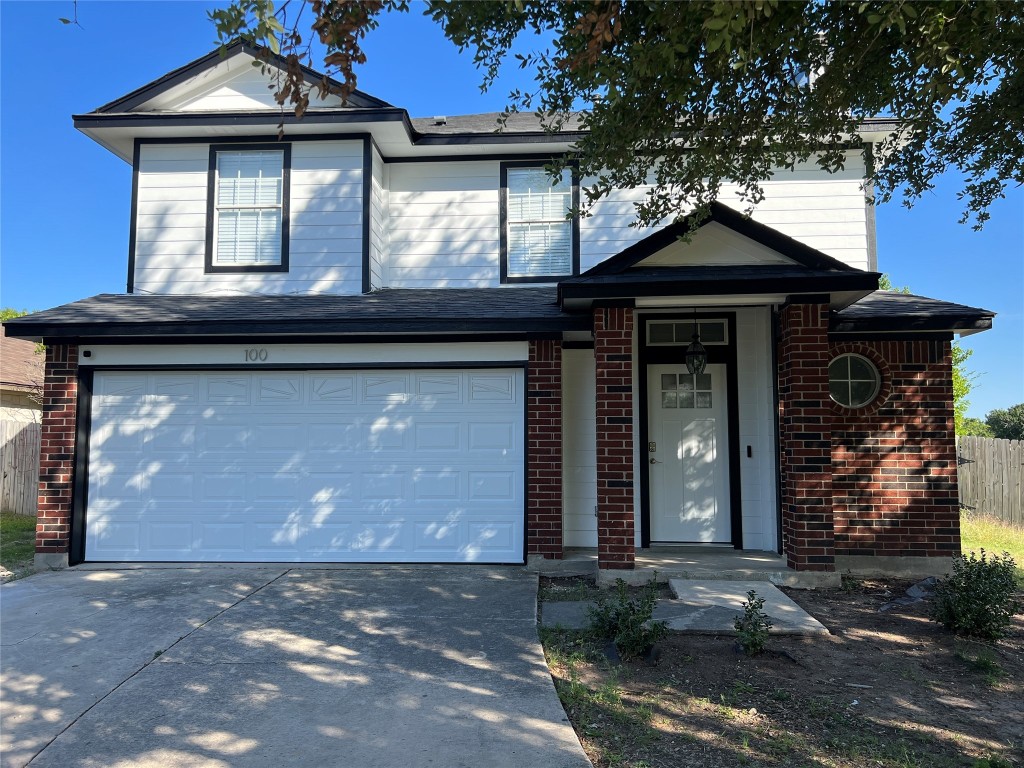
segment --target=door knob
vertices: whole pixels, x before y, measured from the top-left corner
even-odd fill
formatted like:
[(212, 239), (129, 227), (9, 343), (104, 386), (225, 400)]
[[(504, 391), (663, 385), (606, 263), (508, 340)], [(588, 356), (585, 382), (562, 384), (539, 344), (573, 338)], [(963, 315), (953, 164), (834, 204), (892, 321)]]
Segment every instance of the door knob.
[(650, 458), (648, 462), (652, 465), (663, 463), (658, 460), (654, 458)]

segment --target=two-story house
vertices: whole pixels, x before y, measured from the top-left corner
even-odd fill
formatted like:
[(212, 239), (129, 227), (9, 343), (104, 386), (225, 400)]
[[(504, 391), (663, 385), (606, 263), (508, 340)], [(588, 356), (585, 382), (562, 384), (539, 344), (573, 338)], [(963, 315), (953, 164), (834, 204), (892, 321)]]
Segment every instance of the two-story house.
[(48, 345), (37, 554), (42, 564), (108, 561), (439, 562), (521, 563), (533, 555), (559, 559), (568, 548), (596, 548), (602, 569), (631, 568), (639, 548), (687, 544), (782, 552), (796, 570), (856, 569), (861, 564), (931, 567), (959, 550), (950, 350), (951, 337), (991, 327), (991, 312), (916, 296), (879, 292), (872, 208), (864, 202), (864, 153), (891, 125), (869, 120), (841, 172), (831, 176), (810, 165), (776, 173), (751, 219), (729, 189), (687, 242), (685, 222), (640, 230), (630, 225), (643, 189), (623, 189), (598, 202), (586, 218), (569, 218), (584, 180), (568, 172), (552, 183), (543, 164), (571, 148), (578, 132), (545, 133), (532, 115), (517, 115), (499, 133), (496, 114), (420, 119), (367, 94), (317, 100), (300, 121), (280, 113), (249, 48), (238, 42), (74, 120), (77, 128), (133, 167), (127, 293), (96, 296), (10, 322), (7, 333)]

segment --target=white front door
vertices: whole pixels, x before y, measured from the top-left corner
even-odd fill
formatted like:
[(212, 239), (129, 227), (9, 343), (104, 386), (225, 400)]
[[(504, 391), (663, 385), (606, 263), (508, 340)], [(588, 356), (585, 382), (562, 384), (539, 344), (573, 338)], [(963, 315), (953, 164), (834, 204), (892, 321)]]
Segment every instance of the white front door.
[(650, 509), (650, 538), (653, 543), (731, 543), (726, 365), (708, 365), (704, 374), (691, 375), (683, 365), (650, 365), (648, 371), (649, 447), (644, 459), (648, 462)]

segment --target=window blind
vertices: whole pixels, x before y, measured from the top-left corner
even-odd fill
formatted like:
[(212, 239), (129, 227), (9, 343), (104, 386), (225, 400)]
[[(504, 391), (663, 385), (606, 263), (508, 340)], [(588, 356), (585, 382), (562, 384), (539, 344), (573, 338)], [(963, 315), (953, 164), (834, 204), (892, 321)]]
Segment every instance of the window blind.
[(281, 151), (267, 151), (237, 152), (232, 151), (217, 153), (217, 229), (215, 255), (215, 264), (280, 264), (282, 243), (283, 155)]
[(553, 185), (551, 177), (540, 167), (523, 169), (509, 169), (507, 173), (507, 263), (509, 276), (539, 276), (572, 274), (572, 224), (566, 217), (572, 205), (571, 175), (566, 171)]

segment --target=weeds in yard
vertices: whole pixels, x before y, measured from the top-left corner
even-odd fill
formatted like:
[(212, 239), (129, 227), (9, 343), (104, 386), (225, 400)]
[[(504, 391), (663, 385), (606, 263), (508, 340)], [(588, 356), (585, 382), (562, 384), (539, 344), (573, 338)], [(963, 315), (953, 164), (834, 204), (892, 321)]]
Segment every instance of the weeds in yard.
[(35, 516), (18, 515), (11, 512), (1, 512), (0, 517), (0, 565), (13, 573), (17, 576), (21, 571), (31, 568), (34, 558), (36, 522)]
[(1011, 623), (1013, 615), (1024, 608), (1016, 598), (1016, 575), (1015, 560), (1008, 554), (988, 556), (983, 548), (979, 556), (972, 552), (968, 555), (961, 555), (953, 560), (953, 573), (938, 582), (935, 589), (932, 618), (958, 634), (996, 641), (1005, 636)]
[(654, 579), (645, 586), (637, 597), (631, 597), (628, 586), (624, 580), (617, 578), (615, 588), (611, 594), (603, 594), (598, 598), (597, 605), (589, 610), (592, 632), (598, 637), (613, 640), (620, 655), (625, 658), (637, 658), (642, 656), (668, 633), (666, 622), (651, 620), (656, 602), (658, 588)]
[(981, 646), (973, 650), (969, 645), (963, 642), (958, 642), (955, 649), (954, 655), (974, 670), (981, 674), (986, 684), (990, 687), (998, 685), (1001, 678), (1005, 675), (1005, 671), (999, 663), (991, 649)]
[(747, 593), (747, 600), (743, 605), (743, 613), (737, 616), (734, 625), (737, 632), (740, 646), (748, 656), (754, 656), (762, 652), (767, 644), (770, 630), (773, 625), (772, 620), (763, 612), (764, 598), (757, 596), (756, 591), (750, 589)]

